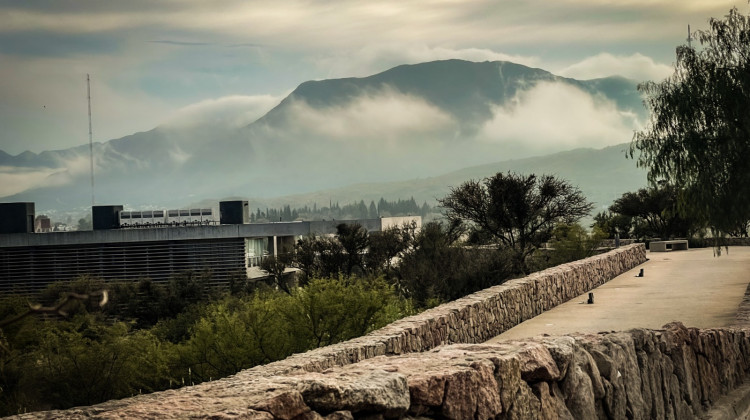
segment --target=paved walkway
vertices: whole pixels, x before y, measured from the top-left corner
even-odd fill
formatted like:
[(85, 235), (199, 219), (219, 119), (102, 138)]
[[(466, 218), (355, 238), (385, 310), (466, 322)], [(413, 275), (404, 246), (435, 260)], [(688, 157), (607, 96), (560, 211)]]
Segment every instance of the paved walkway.
[[(658, 328), (671, 321), (680, 321), (688, 327), (719, 327), (731, 325), (750, 280), (750, 247), (730, 247), (728, 253), (723, 249), (720, 257), (715, 257), (711, 248), (695, 249), (680, 251), (647, 253), (649, 260), (594, 290), (594, 305), (585, 304), (588, 294), (582, 295), (519, 325), (492, 339), (488, 342), (525, 338), (543, 334), (557, 335), (576, 332), (592, 332), (623, 330), (639, 327)], [(640, 268), (644, 269), (644, 277), (636, 277)]]

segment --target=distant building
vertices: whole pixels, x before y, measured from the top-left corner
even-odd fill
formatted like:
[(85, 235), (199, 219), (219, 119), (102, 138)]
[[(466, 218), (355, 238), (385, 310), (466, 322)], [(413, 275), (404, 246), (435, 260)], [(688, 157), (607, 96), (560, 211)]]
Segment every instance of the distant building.
[[(95, 231), (52, 232), (43, 234), (31, 233), (0, 233), (0, 293), (32, 294), (57, 281), (68, 281), (84, 274), (89, 274), (107, 281), (149, 278), (156, 282), (166, 282), (174, 275), (188, 270), (199, 271), (207, 270), (211, 272), (211, 281), (216, 284), (228, 284), (230, 278), (239, 274), (252, 278), (265, 276), (258, 266), (263, 258), (290, 249), (299, 238), (311, 234), (335, 234), (337, 225), (344, 223), (359, 223), (369, 231), (379, 231), (388, 227), (413, 221), (421, 225), (421, 217), (406, 217), (332, 221), (286, 222), (254, 224), (245, 223), (180, 225), (180, 227), (148, 227), (121, 229), (119, 223), (120, 206), (96, 206), (93, 211)], [(222, 222), (247, 220), (237, 208), (222, 208)]]
[(40, 215), (35, 218), (34, 232), (39, 233), (44, 233), (52, 231), (52, 227), (50, 219), (45, 215)]

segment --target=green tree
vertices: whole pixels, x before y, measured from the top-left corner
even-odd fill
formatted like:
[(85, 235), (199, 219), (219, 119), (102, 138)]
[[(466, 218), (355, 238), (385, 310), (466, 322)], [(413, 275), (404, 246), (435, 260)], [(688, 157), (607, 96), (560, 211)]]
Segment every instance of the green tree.
[(313, 235), (307, 235), (298, 240), (294, 248), (292, 264), (294, 267), (300, 270), (299, 277), (300, 285), (304, 286), (308, 280), (318, 274), (319, 267), (316, 246), (317, 248), (317, 238)]
[(677, 237), (689, 237), (695, 229), (696, 223), (681, 215), (678, 209), (678, 191), (674, 186), (662, 185), (657, 187), (642, 188), (635, 192), (628, 192), (616, 199), (609, 209), (616, 214), (630, 219), (632, 223), (633, 234), (638, 238), (655, 237), (666, 239)]
[(259, 268), (265, 272), (273, 282), (276, 287), (288, 294), (291, 294), (291, 288), (292, 286), (290, 276), (286, 273), (286, 269), (292, 265), (292, 255), (288, 252), (283, 252), (276, 256), (271, 255), (262, 259)]
[(341, 243), (336, 238), (326, 237), (317, 237), (314, 244), (314, 249), (316, 261), (315, 267), (316, 277), (322, 277), (326, 278), (337, 277), (344, 272), (347, 260), (347, 256)]
[[(280, 308), (276, 307), (276, 319), (270, 317), (270, 310), (278, 300), (278, 292), (272, 292), (260, 298), (256, 295), (243, 299), (230, 298), (210, 304), (204, 315), (192, 326), (190, 338), (180, 346), (182, 350), (181, 374), (187, 381), (195, 383), (223, 377), (258, 364), (286, 357), (290, 352), (275, 348), (270, 357), (263, 352), (263, 343), (267, 346), (287, 343), (290, 338), (281, 336), (288, 330), (285, 325), (279, 325), (278, 321)], [(250, 321), (259, 317), (263, 320), (262, 330), (257, 330), (258, 324)]]
[(584, 227), (577, 223), (572, 224), (560, 224), (555, 227), (550, 242), (551, 251), (548, 251), (547, 265), (553, 266), (589, 257), (595, 254), (602, 241), (608, 235), (597, 228), (594, 228), (591, 233), (587, 232)]
[(633, 221), (631, 217), (607, 211), (608, 212), (599, 212), (594, 217), (594, 222), (591, 227), (598, 229), (606, 234), (608, 238), (615, 238), (616, 235), (623, 239), (630, 239), (633, 229)]
[(631, 157), (638, 152), (638, 165), (648, 167), (648, 178), (653, 183), (664, 180), (679, 191), (679, 210), (705, 223), (716, 232), (731, 232), (739, 226), (746, 226), (750, 216), (750, 110), (750, 16), (743, 16), (734, 7), (724, 19), (709, 19), (709, 30), (695, 32), (701, 46), (677, 46), (674, 74), (662, 82), (647, 82), (638, 87), (646, 96), (645, 104), (651, 112), (651, 119), (646, 129), (635, 134), (629, 152)]
[(307, 343), (308, 349), (328, 345), (359, 336), (412, 313), (409, 305), (398, 298), (392, 287), (382, 278), (333, 278), (329, 279), (313, 279), (307, 287), (295, 290), (292, 298), (294, 303), (282, 312), (287, 321), (292, 336)]
[(369, 246), (368, 251), (365, 257), (365, 261), (369, 271), (375, 274), (389, 275), (393, 268), (393, 261), (411, 246), (416, 232), (416, 223), (412, 222), (403, 226), (393, 226), (379, 232), (372, 232), (369, 236)]
[(562, 223), (573, 223), (589, 213), (593, 207), (578, 189), (567, 182), (548, 175), (521, 175), (508, 172), (508, 174), (498, 173), (481, 181), (471, 180), (456, 188), (452, 188), (449, 195), (438, 202), (446, 209), (446, 215), (451, 221), (468, 222), (485, 236), (501, 246), (512, 250), (514, 267), (517, 272), (525, 274), (530, 271), (525, 260), (545, 242), (550, 239), (555, 225)]
[(363, 274), (365, 270), (364, 259), (364, 255), (369, 245), (369, 235), (367, 230), (359, 224), (342, 224), (337, 225), (337, 232), (336, 237), (343, 249), (345, 257), (345, 264), (343, 272), (346, 276), (350, 276), (354, 273), (359, 275)]
[(35, 401), (35, 406), (29, 408), (36, 409), (49, 407), (56, 408), (66, 408), (77, 405), (89, 405), (115, 398), (119, 398), (166, 388), (174, 381), (170, 374), (172, 355), (168, 348), (170, 344), (162, 342), (146, 331), (132, 333), (125, 323), (105, 324), (88, 315), (78, 315), (70, 321), (58, 322), (46, 322), (38, 332), (39, 336), (38, 344), (27, 351), (23, 366), (25, 374), (19, 385), (27, 397)]
[(209, 290), (211, 275), (209, 271), (196, 272), (192, 271), (185, 271), (172, 276), (167, 285), (167, 292), (164, 298), (164, 316), (174, 317), (179, 314), (187, 307), (198, 302), (207, 301), (212, 297)]
[(444, 225), (438, 222), (429, 222), (416, 234), (412, 245), (403, 255), (397, 269), (399, 280), (397, 284), (403, 294), (414, 300), (416, 307), (431, 307), (441, 302), (453, 300), (479, 290), (501, 283), (511, 276), (512, 271), (506, 254), (493, 247), (469, 247), (460, 242), (461, 231), (457, 225)]

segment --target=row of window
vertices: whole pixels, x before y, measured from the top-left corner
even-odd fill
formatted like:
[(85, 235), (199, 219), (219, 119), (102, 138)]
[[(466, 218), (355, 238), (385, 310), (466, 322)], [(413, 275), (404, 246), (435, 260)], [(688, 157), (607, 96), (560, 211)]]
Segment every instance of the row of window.
[[(167, 217), (173, 218), (176, 217), (212, 217), (213, 213), (212, 209), (186, 209), (184, 210), (170, 210), (166, 211)], [(124, 211), (120, 212), (120, 219), (122, 220), (146, 218), (163, 218), (165, 214), (165, 210), (155, 210), (153, 211)]]

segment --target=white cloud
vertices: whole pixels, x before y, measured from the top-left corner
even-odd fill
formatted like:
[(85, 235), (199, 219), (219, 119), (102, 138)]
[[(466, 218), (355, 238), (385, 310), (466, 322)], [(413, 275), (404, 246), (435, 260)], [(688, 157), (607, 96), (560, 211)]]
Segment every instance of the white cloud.
[(220, 98), (205, 100), (182, 108), (174, 113), (163, 125), (167, 128), (189, 128), (208, 125), (215, 126), (221, 126), (225, 128), (237, 128), (251, 123), (261, 117), (279, 103), (283, 97), (267, 95), (247, 96), (234, 95)]
[(618, 110), (615, 104), (605, 98), (593, 96), (573, 86), (564, 83), (542, 82), (528, 90), (518, 93), (508, 106), (494, 108), (494, 118), (487, 122), (479, 136), (484, 141), (513, 145), (514, 151), (551, 152), (581, 147), (601, 147), (625, 142), (631, 139), (633, 130), (639, 129), (640, 125), (635, 115)]
[(529, 66), (538, 66), (540, 61), (538, 57), (506, 54), (483, 48), (465, 48), (433, 47), (423, 44), (404, 45), (403, 43), (375, 43), (344, 54), (338, 54), (321, 58), (316, 61), (317, 66), (328, 72), (327, 77), (337, 77), (366, 76), (383, 71), (395, 66), (405, 64), (414, 64), (438, 60), (459, 59), (476, 62), (491, 61), (508, 61)]
[(383, 147), (390, 148), (403, 145), (403, 141), (415, 140), (440, 133), (455, 131), (455, 121), (443, 111), (419, 98), (384, 89), (358, 98), (343, 106), (337, 106), (320, 109), (313, 108), (303, 101), (297, 101), (290, 106), (291, 112), (288, 117), (295, 136), (314, 137), (340, 141), (361, 141), (362, 145), (370, 147)]
[(629, 56), (615, 55), (607, 53), (601, 53), (595, 56), (589, 57), (579, 62), (559, 70), (557, 74), (568, 77), (586, 80), (617, 75), (629, 78), (638, 81), (645, 81), (649, 80), (660, 81), (672, 74), (675, 70), (669, 65), (658, 63), (651, 58), (638, 53)]
[(32, 168), (14, 167), (0, 166), (0, 179), (3, 179), (0, 183), (0, 197), (3, 197), (22, 192), (32, 188), (44, 186), (49, 176), (53, 174), (57, 170), (46, 168)]

